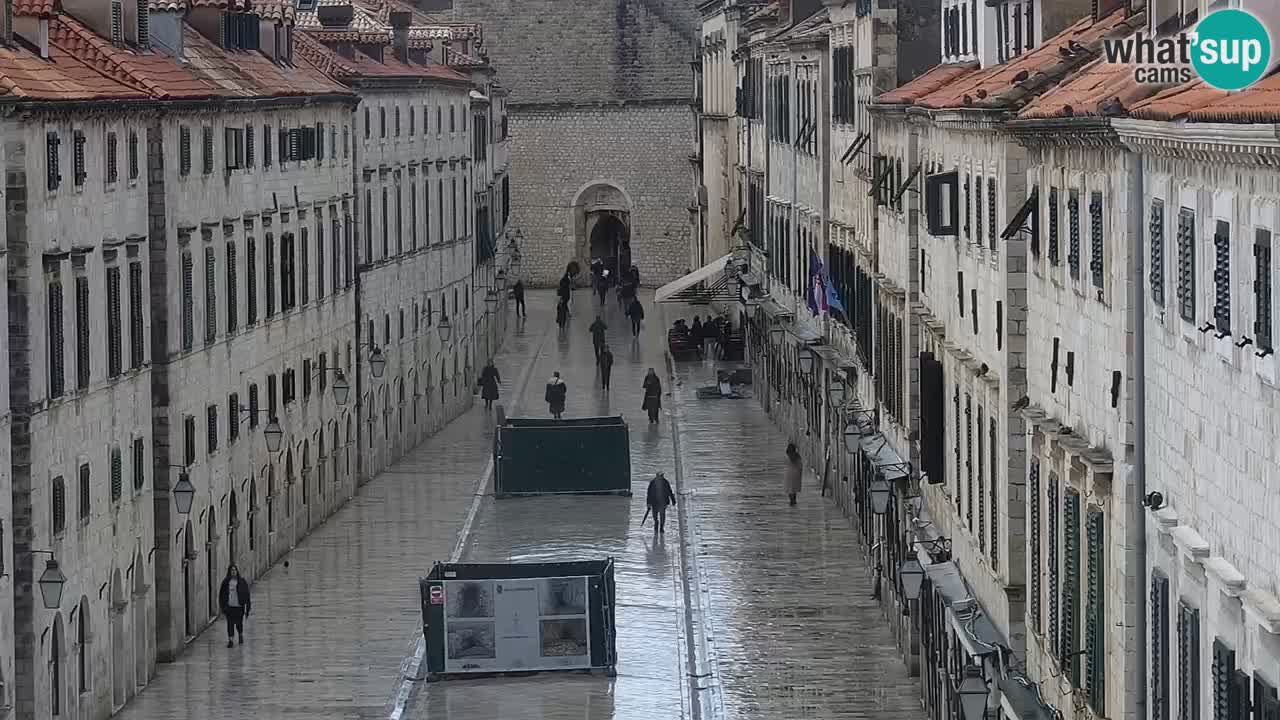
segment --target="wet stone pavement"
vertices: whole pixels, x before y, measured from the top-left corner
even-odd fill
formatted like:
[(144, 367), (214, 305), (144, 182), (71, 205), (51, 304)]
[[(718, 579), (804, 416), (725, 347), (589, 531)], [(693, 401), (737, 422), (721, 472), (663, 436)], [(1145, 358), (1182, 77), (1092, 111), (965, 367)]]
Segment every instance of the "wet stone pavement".
[[(391, 710), (406, 653), (412, 653), (415, 629), (420, 628), (416, 580), (435, 560), (524, 561), (614, 557), (616, 561), (618, 677), (565, 674), (416, 683), (402, 717), (418, 720), (791, 720), (804, 718), (918, 720), (918, 683), (908, 675), (877, 605), (853, 528), (808, 476), (798, 507), (789, 508), (781, 491), (785, 438), (754, 400), (697, 400), (696, 386), (712, 382), (712, 364), (677, 363), (675, 388), (668, 378), (664, 356), (666, 319), (707, 310), (646, 304), (648, 319), (638, 341), (611, 296), (604, 315), (615, 360), (611, 391), (600, 390), (588, 329), (596, 311), (585, 291), (578, 291), (570, 329), (562, 335), (554, 328), (551, 295), (531, 292), (528, 321), (513, 330), (496, 362), (503, 376), (501, 402), (512, 416), (547, 417), (542, 386), (559, 369), (569, 386), (566, 416), (622, 414), (630, 424), (634, 497), (493, 498), (487, 479), (492, 426), (480, 403), (361, 490), (354, 499), (290, 553), (290, 569), (278, 567), (256, 583), (246, 646), (227, 650), (221, 625), (198, 638), (176, 664), (162, 665), (148, 689), (121, 713), (125, 718), (385, 718)], [(651, 523), (642, 528), (644, 489), (655, 471), (664, 470), (679, 494), (679, 507), (668, 515), (666, 536), (654, 539)], [(649, 367), (657, 369), (667, 391), (661, 424), (651, 427), (640, 407), (642, 378)]]

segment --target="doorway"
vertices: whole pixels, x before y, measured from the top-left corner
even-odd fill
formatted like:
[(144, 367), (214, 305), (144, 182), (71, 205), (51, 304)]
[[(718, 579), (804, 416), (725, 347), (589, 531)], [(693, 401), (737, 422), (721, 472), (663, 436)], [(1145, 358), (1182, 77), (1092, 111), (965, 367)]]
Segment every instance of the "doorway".
[(591, 228), (589, 243), (590, 260), (601, 259), (611, 278), (617, 279), (632, 266), (630, 235), (625, 213), (617, 211), (601, 211), (591, 213), (588, 218), (588, 224)]
[(130, 645), (127, 640), (125, 622), (128, 606), (125, 600), (124, 589), (119, 569), (113, 572), (110, 591), (111, 606), (109, 610), (110, 615), (112, 662), (112, 710), (117, 710), (124, 705), (129, 698), (133, 689), (130, 679)]
[(207, 579), (208, 603), (209, 612), (206, 618), (216, 618), (220, 611), (218, 599), (219, 591), (216, 545), (216, 511), (210, 507), (206, 531)]
[(236, 490), (231, 489), (229, 499), (228, 546), (228, 559), (230, 563), (236, 562), (238, 554), (238, 545), (237, 540), (239, 521), (238, 503)]
[(192, 526), (190, 520), (187, 520), (184, 531), (184, 553), (182, 561), (183, 574), (185, 637), (190, 638), (195, 636), (195, 627), (192, 603), (193, 599), (193, 579), (192, 564), (196, 556), (195, 552)]
[(144, 687), (148, 681), (150, 659), (148, 650), (149, 644), (149, 629), (152, 625), (148, 622), (147, 599), (147, 591), (144, 561), (141, 554), (137, 553), (134, 558), (132, 580), (132, 618), (134, 642), (134, 690)]

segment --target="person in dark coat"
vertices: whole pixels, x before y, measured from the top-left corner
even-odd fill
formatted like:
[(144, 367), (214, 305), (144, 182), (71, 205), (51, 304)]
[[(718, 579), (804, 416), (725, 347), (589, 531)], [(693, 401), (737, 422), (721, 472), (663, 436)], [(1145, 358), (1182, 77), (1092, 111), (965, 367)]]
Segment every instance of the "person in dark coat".
[(599, 295), (602, 306), (606, 301), (607, 293), (609, 286), (608, 271), (604, 270), (600, 276), (596, 280), (596, 290)]
[(661, 406), (662, 384), (653, 368), (650, 368), (643, 382), (644, 397), (642, 407), (648, 414), (649, 423), (657, 423), (659, 419), (659, 413)]
[(559, 283), (557, 294), (561, 301), (566, 307), (566, 313), (572, 297), (572, 280), (568, 272), (562, 277)]
[(605, 344), (605, 333), (607, 326), (602, 320), (600, 315), (596, 315), (594, 322), (589, 327), (592, 337), (594, 353), (598, 362), (603, 347)]
[(552, 416), (557, 420), (561, 419), (565, 408), (567, 393), (567, 387), (561, 378), (560, 373), (556, 371), (546, 384), (545, 400), (549, 405), (549, 409)]
[(670, 483), (662, 472), (658, 472), (648, 485), (646, 500), (647, 505), (654, 518), (654, 534), (665, 533), (665, 520), (667, 508), (676, 506), (676, 499)]
[(639, 332), (641, 328), (641, 324), (645, 316), (644, 310), (638, 298), (634, 298), (626, 311), (626, 315), (630, 318), (633, 331), (633, 336), (638, 336)]
[(243, 619), (250, 614), (251, 604), (251, 597), (248, 583), (239, 573), (238, 566), (231, 564), (219, 590), (219, 606), (227, 622), (228, 647), (232, 647), (237, 633), (239, 637), (239, 643), (243, 645)]
[(611, 370), (613, 365), (614, 357), (608, 346), (604, 345), (601, 349), (597, 357), (597, 361), (600, 371), (602, 386), (603, 390), (608, 390), (610, 385)]
[(556, 310), (556, 322), (562, 332), (566, 325), (568, 317), (568, 307), (566, 302), (563, 299), (558, 302)]
[(499, 398), (499, 384), (501, 381), (499, 372), (491, 359), (487, 365), (483, 368), (477, 384), (481, 387), (481, 396), (485, 403), (485, 410), (491, 409), (494, 401)]
[(517, 280), (512, 290), (516, 305), (516, 313), (521, 318), (527, 318), (527, 314), (525, 302), (525, 288), (521, 280)]
[(784, 477), (784, 489), (789, 499), (789, 505), (793, 506), (797, 505), (797, 496), (800, 492), (803, 473), (802, 459), (794, 443), (789, 443), (786, 449), (786, 457), (787, 465)]

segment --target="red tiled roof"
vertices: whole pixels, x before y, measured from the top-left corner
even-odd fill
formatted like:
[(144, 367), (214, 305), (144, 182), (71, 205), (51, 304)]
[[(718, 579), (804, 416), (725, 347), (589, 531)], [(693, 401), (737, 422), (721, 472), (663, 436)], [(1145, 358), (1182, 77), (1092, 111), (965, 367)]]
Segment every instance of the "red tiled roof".
[(136, 88), (114, 81), (72, 54), (51, 45), (49, 59), (45, 60), (24, 49), (0, 47), (0, 95), (14, 99), (45, 100), (99, 100), (146, 99), (147, 95)]
[(55, 0), (13, 0), (13, 5), (12, 12), (14, 16), (43, 17), (50, 17), (56, 12)]
[(91, 66), (103, 76), (159, 99), (206, 97), (217, 95), (217, 89), (196, 76), (183, 65), (166, 56), (155, 53), (137, 53), (117, 47), (68, 15), (60, 15), (50, 23), (50, 43)]
[(909, 104), (979, 70), (978, 63), (961, 63), (959, 64), (942, 64), (934, 67), (922, 75), (895, 89), (880, 95), (876, 99), (877, 104)]
[(307, 64), (290, 67), (278, 65), (259, 52), (226, 52), (212, 43), (192, 27), (186, 25), (184, 39), (187, 61), (186, 65), (198, 77), (219, 88), (220, 94), (237, 97), (290, 96), (321, 94), (349, 94), (346, 87)]
[[(1121, 31), (1127, 35), (1131, 30), (1123, 10), (1118, 10), (1096, 22), (1091, 17), (1085, 17), (1031, 51), (1012, 60), (963, 77), (919, 99), (917, 105), (933, 109), (972, 107), (977, 108), (1006, 108), (1022, 100), (1028, 99), (1095, 57), (1103, 39)], [(1084, 46), (1087, 52), (1063, 54), (1071, 42)]]
[(1166, 90), (1135, 106), (1131, 112), (1131, 117), (1153, 120), (1184, 120), (1192, 122), (1249, 123), (1269, 123), (1280, 122), (1280, 73), (1274, 73), (1251, 87), (1234, 93), (1213, 88), (1199, 80)]
[(338, 77), (432, 78), (444, 81), (470, 83), (469, 78), (445, 66), (434, 64), (402, 63), (392, 52), (385, 52), (382, 63), (358, 51), (352, 59), (341, 56), (307, 33), (297, 35), (295, 51), (321, 72)]
[(1019, 115), (1019, 119), (1041, 119), (1071, 117), (1098, 117), (1110, 114), (1103, 109), (1107, 103), (1118, 100), (1120, 111), (1134, 106), (1157, 92), (1158, 87), (1137, 82), (1134, 78), (1133, 69), (1127, 65), (1109, 63), (1100, 58), (1067, 82), (1051, 90), (1027, 106)]

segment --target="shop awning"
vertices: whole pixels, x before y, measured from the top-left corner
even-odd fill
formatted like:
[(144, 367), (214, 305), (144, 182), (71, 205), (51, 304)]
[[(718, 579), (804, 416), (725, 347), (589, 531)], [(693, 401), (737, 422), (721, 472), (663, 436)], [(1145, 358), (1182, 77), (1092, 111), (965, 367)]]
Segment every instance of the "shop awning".
[(874, 466), (884, 468), (882, 474), (886, 480), (895, 481), (908, 475), (907, 464), (889, 444), (886, 437), (879, 432), (861, 438), (862, 449)]
[(735, 280), (731, 283), (724, 271), (732, 255), (726, 254), (720, 258), (657, 289), (655, 296), (655, 302), (707, 302), (713, 300), (735, 301), (739, 299)]
[(759, 306), (771, 319), (782, 319), (794, 317), (794, 313), (786, 308), (774, 299), (770, 297), (760, 301)]
[(806, 317), (794, 318), (791, 322), (784, 324), (784, 329), (795, 338), (805, 344), (814, 344), (823, 341), (823, 334), (821, 328), (814, 325), (810, 319)]

